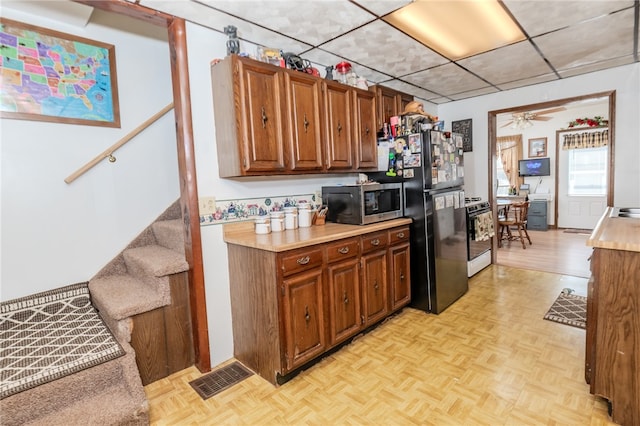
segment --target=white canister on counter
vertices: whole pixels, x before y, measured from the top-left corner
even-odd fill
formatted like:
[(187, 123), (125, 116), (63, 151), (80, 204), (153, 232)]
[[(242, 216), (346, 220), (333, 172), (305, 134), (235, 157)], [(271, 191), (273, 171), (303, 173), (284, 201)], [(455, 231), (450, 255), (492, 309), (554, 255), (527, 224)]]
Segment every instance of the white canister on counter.
[(289, 230), (292, 229), (297, 229), (298, 227), (298, 215), (297, 208), (295, 207), (286, 207), (284, 208), (285, 218), (285, 229)]
[(285, 213), (281, 211), (275, 211), (270, 213), (271, 227), (272, 232), (279, 232), (284, 231), (285, 227)]
[(271, 231), (270, 219), (265, 216), (254, 219), (256, 220), (255, 221), (255, 233), (258, 234), (269, 234)]
[(298, 219), (299, 227), (310, 227), (312, 224), (313, 210), (312, 212), (310, 203), (303, 202), (298, 204)]

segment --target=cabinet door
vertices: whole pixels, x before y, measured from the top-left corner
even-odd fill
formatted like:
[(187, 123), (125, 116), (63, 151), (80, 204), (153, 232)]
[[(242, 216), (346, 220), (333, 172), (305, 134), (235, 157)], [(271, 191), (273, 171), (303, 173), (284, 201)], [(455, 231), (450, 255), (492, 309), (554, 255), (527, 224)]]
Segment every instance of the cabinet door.
[(289, 131), (289, 153), (291, 170), (305, 171), (314, 170), (322, 170), (323, 166), (322, 158), (321, 117), (321, 80), (305, 73), (297, 72), (286, 72), (285, 77), (287, 92), (287, 103)]
[(281, 172), (285, 170), (284, 145), (284, 96), (282, 72), (278, 68), (255, 61), (238, 61), (239, 75), (239, 94), (241, 105), (229, 105), (228, 108), (238, 108), (241, 132), (243, 165), (244, 172), (259, 172), (272, 171)]
[(363, 301), (363, 313), (365, 326), (369, 325), (385, 317), (388, 312), (387, 259), (387, 252), (384, 250), (366, 254), (362, 256), (362, 283), (363, 289), (362, 293)]
[(398, 113), (401, 114), (403, 113), (407, 105), (408, 104), (414, 100), (414, 97), (411, 95), (403, 93), (400, 93), (399, 98), (400, 103), (399, 106)]
[(324, 324), (322, 287), (322, 269), (319, 268), (291, 276), (282, 282), (283, 300), (283, 312), (282, 317), (284, 325), (284, 339), (286, 366), (286, 370), (291, 370), (312, 359), (323, 352), (326, 348)]
[(344, 340), (359, 331), (361, 326), (360, 293), (360, 287), (358, 269), (358, 260), (355, 256), (354, 258), (341, 262), (330, 264), (328, 268), (329, 289), (330, 345), (334, 345)]
[(410, 291), (411, 287), (410, 274), (410, 247), (409, 243), (403, 243), (391, 247), (389, 250), (390, 254), (391, 282), (391, 310), (394, 311), (410, 302)]
[(377, 168), (377, 141), (375, 123), (376, 112), (375, 95), (370, 92), (359, 90), (355, 90), (355, 126), (356, 134), (355, 138), (356, 156), (356, 169)]
[(331, 170), (341, 169), (348, 170), (353, 169), (354, 165), (353, 158), (353, 130), (352, 126), (353, 114), (351, 99), (351, 88), (342, 84), (325, 82), (324, 111), (324, 115), (326, 119), (325, 132), (325, 136), (326, 169)]
[(378, 111), (378, 128), (382, 128), (384, 123), (390, 123), (390, 117), (398, 115), (398, 104), (396, 98), (396, 93), (394, 90), (387, 88), (383, 86), (378, 86), (378, 100), (379, 104)]

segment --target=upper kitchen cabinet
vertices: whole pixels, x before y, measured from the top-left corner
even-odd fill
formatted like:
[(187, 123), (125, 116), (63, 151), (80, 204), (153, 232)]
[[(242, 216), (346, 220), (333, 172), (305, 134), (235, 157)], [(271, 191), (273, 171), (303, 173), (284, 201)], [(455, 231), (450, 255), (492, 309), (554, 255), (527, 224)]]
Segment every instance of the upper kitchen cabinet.
[(326, 164), (327, 170), (334, 171), (351, 171), (354, 167), (353, 155), (354, 147), (354, 136), (353, 123), (354, 113), (351, 95), (354, 89), (348, 86), (332, 81), (326, 81), (324, 91), (324, 107), (326, 140)]
[(376, 121), (376, 104), (374, 94), (364, 90), (354, 89), (355, 111), (355, 123), (356, 139), (357, 143), (355, 145), (356, 169), (361, 170), (371, 169), (377, 167), (377, 134), (375, 125)]
[(408, 94), (380, 85), (375, 85), (369, 89), (375, 93), (378, 107), (377, 116), (377, 128), (378, 130), (382, 128), (384, 123), (390, 123), (390, 117), (400, 115), (404, 110), (406, 105), (414, 99), (413, 95)]
[(273, 172), (282, 173), (286, 171), (284, 137), (287, 131), (285, 106), (286, 102), (283, 73), (278, 68), (256, 61), (232, 55), (212, 66), (211, 70), (219, 170), (220, 177), (262, 175)]
[(248, 58), (231, 55), (211, 67), (219, 171), (220, 177), (232, 177), (335, 172), (339, 173), (371, 170), (377, 166), (375, 117), (377, 109), (375, 95), (371, 92), (324, 79), (301, 72), (278, 67)]
[(289, 129), (288, 138), (289, 142), (288, 151), (290, 158), (289, 162), (291, 170), (298, 171), (320, 172), (323, 168), (322, 148), (321, 99), (322, 99), (321, 80), (306, 73), (291, 71), (284, 73), (287, 103), (287, 122)]

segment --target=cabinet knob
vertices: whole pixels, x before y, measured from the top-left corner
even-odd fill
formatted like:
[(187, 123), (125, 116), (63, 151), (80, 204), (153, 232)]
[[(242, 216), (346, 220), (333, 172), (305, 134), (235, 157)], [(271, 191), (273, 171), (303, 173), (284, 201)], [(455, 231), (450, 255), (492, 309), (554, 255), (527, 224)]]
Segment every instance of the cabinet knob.
[(338, 249), (339, 253), (343, 254), (347, 254), (349, 251), (349, 247), (342, 247)]
[(405, 276), (404, 277), (404, 272), (401, 272), (400, 276), (400, 280), (404, 280)]
[(346, 291), (344, 291), (343, 294), (343, 301), (345, 305), (349, 303), (349, 301)]
[(398, 238), (404, 238), (405, 236), (404, 232), (399, 232), (397, 235)]
[(261, 116), (263, 128), (266, 128), (266, 123), (268, 120), (264, 106), (261, 109)]
[(310, 262), (310, 258), (309, 256), (305, 256), (305, 257), (297, 259), (297, 263), (301, 265), (305, 265), (309, 263)]
[(305, 131), (306, 134), (308, 129), (309, 124), (309, 120), (308, 122), (306, 113), (304, 113), (304, 119), (303, 123)]
[(304, 317), (306, 322), (308, 323), (310, 320), (310, 316), (308, 308), (308, 306), (305, 306), (305, 317)]
[(369, 127), (367, 125), (365, 129), (366, 135), (369, 135), (370, 131)]
[(375, 239), (371, 241), (371, 245), (376, 246), (378, 246), (380, 244), (380, 240), (379, 239)]
[(339, 122), (338, 121), (337, 131), (338, 129), (338, 134), (340, 134), (342, 129), (341, 123)]
[(374, 285), (373, 286), (376, 291), (379, 289), (379, 285), (376, 279), (374, 282)]

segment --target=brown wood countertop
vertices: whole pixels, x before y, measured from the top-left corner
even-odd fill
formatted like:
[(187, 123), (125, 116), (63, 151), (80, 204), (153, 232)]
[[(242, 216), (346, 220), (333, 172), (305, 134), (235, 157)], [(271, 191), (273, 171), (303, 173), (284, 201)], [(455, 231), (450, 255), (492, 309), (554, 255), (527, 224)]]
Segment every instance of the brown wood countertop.
[(613, 207), (608, 207), (591, 234), (587, 241), (587, 245), (596, 248), (601, 248), (627, 251), (640, 252), (640, 219), (634, 218), (610, 217), (618, 210)]
[(316, 225), (309, 227), (257, 235), (254, 231), (254, 223), (250, 221), (227, 224), (223, 226), (224, 241), (229, 244), (239, 245), (269, 251), (280, 252), (333, 241), (410, 224), (413, 221), (409, 218), (399, 218), (368, 225), (352, 225), (332, 223), (328, 222), (323, 225)]

